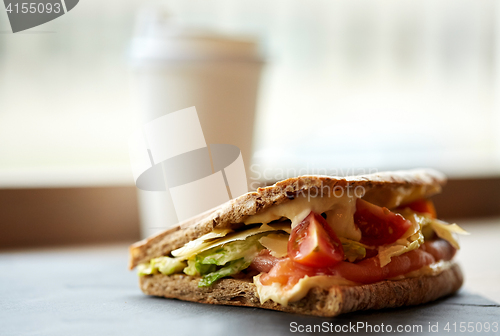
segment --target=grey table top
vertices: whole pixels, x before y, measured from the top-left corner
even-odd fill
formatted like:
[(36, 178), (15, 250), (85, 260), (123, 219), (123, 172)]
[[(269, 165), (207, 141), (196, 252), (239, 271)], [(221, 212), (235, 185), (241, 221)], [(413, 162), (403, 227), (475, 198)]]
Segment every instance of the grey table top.
[[(454, 321), (458, 330), (461, 322), (473, 322), (475, 329), (479, 322), (484, 329), (485, 323), (500, 322), (500, 305), (481, 296), (462, 290), (458, 295), (423, 306), (393, 310), (354, 313), (334, 318), (318, 318), (250, 308), (205, 305), (145, 296), (138, 289), (136, 272), (127, 271), (127, 249), (125, 245), (7, 252), (0, 253), (0, 335), (150, 335), (154, 334), (171, 335), (284, 335), (307, 325), (318, 325), (324, 328), (330, 328), (362, 322), (372, 325), (391, 325), (394, 329), (399, 325), (422, 325), (422, 334), (428, 334), (429, 323), (434, 326), (438, 322), (440, 335), (448, 322), (451, 331), (444, 334), (453, 334)], [(482, 332), (487, 335), (500, 334), (491, 332), (487, 333)]]

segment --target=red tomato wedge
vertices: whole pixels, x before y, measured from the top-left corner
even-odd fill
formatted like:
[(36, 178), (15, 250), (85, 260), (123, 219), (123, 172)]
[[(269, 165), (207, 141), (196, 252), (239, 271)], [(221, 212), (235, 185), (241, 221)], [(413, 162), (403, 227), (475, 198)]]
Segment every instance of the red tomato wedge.
[(344, 254), (341, 242), (325, 220), (321, 215), (311, 212), (304, 220), (293, 229), (288, 244), (288, 255), (293, 261), (306, 266), (313, 267), (331, 267), (343, 260)]
[(415, 212), (424, 213), (430, 214), (432, 218), (438, 218), (435, 216), (437, 216), (435, 208), (432, 201), (431, 201), (427, 199), (420, 199), (406, 205), (400, 206), (399, 209), (409, 208)]
[(325, 275), (337, 275), (349, 280), (359, 283), (369, 284), (409, 273), (440, 260), (451, 260), (457, 251), (445, 240), (439, 239), (434, 241), (425, 242), (420, 248), (392, 258), (390, 263), (383, 267), (380, 267), (380, 263), (377, 256), (365, 259), (357, 263), (352, 263), (343, 261), (332, 267), (326, 268), (314, 268), (301, 265), (288, 258), (278, 260), (269, 272), (261, 275), (260, 280), (263, 285), (269, 285), (276, 282), (284, 286), (285, 290), (291, 288), (302, 278), (306, 276)]
[(397, 240), (406, 232), (412, 223), (400, 215), (392, 212), (388, 209), (384, 207), (380, 207), (365, 201), (361, 199), (357, 199), (356, 204), (356, 211), (354, 215), (354, 221), (362, 233), (361, 243), (368, 245), (375, 246), (394, 243)]

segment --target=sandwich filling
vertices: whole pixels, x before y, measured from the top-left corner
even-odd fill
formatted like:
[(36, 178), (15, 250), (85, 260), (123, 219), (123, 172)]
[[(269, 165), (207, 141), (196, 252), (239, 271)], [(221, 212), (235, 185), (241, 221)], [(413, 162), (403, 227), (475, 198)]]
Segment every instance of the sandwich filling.
[(152, 259), (149, 263), (139, 265), (139, 275), (146, 276), (160, 273), (166, 275), (181, 273), (200, 278), (198, 286), (202, 287), (211, 286), (221, 278), (230, 277), (254, 281), (261, 303), (271, 300), (284, 305), (302, 299), (313, 286), (326, 289), (335, 286), (348, 286), (373, 283), (386, 280), (398, 280), (411, 277), (436, 275), (450, 267), (452, 259), (459, 247), (455, 235), (468, 233), (455, 224), (449, 224), (437, 219), (434, 207), (429, 199), (421, 199), (389, 210), (353, 196), (345, 195), (341, 197), (297, 197), (293, 200), (270, 208), (262, 213), (247, 218), (242, 229), (235, 231), (229, 229), (213, 231), (171, 252), (171, 255)]

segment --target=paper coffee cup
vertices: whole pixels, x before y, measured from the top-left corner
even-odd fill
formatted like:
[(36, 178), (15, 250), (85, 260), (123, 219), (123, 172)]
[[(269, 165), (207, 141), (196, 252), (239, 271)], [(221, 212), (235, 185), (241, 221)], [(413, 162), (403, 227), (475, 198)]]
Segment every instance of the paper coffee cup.
[[(162, 116), (195, 105), (207, 144), (231, 144), (240, 148), (247, 171), (251, 164), (253, 132), (258, 89), (263, 62), (257, 43), (251, 40), (239, 39), (211, 33), (181, 28), (164, 15), (155, 11), (144, 12), (139, 18), (136, 35), (133, 39), (130, 52), (133, 75), (133, 89), (139, 110), (137, 121), (143, 124)], [(139, 200), (143, 230), (143, 235), (148, 235), (159, 229), (175, 224), (177, 220), (167, 195), (153, 192), (139, 191)]]

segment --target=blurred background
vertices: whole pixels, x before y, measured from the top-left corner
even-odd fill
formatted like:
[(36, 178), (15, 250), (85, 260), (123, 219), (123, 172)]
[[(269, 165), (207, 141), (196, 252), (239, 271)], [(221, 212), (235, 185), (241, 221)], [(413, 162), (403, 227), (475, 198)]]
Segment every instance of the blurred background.
[(255, 41), (263, 64), (255, 106), (256, 112), (252, 143), (250, 179), (265, 184), (298, 172), (341, 175), (419, 167), (432, 167), (444, 172), (452, 179), (444, 193), (435, 199), (444, 218), (500, 216), (500, 102), (499, 5), (491, 0), (375, 1), (285, 1), (173, 0), (169, 1), (85, 0), (69, 13), (52, 22), (12, 35), (5, 11), (0, 10), (0, 228), (0, 246), (9, 247), (124, 240), (128, 242), (139, 237), (139, 216), (136, 193), (128, 156), (128, 137), (137, 126), (137, 115), (144, 110), (133, 75), (134, 36), (140, 33), (145, 11), (159, 10), (167, 13), (174, 24), (181, 27)]

